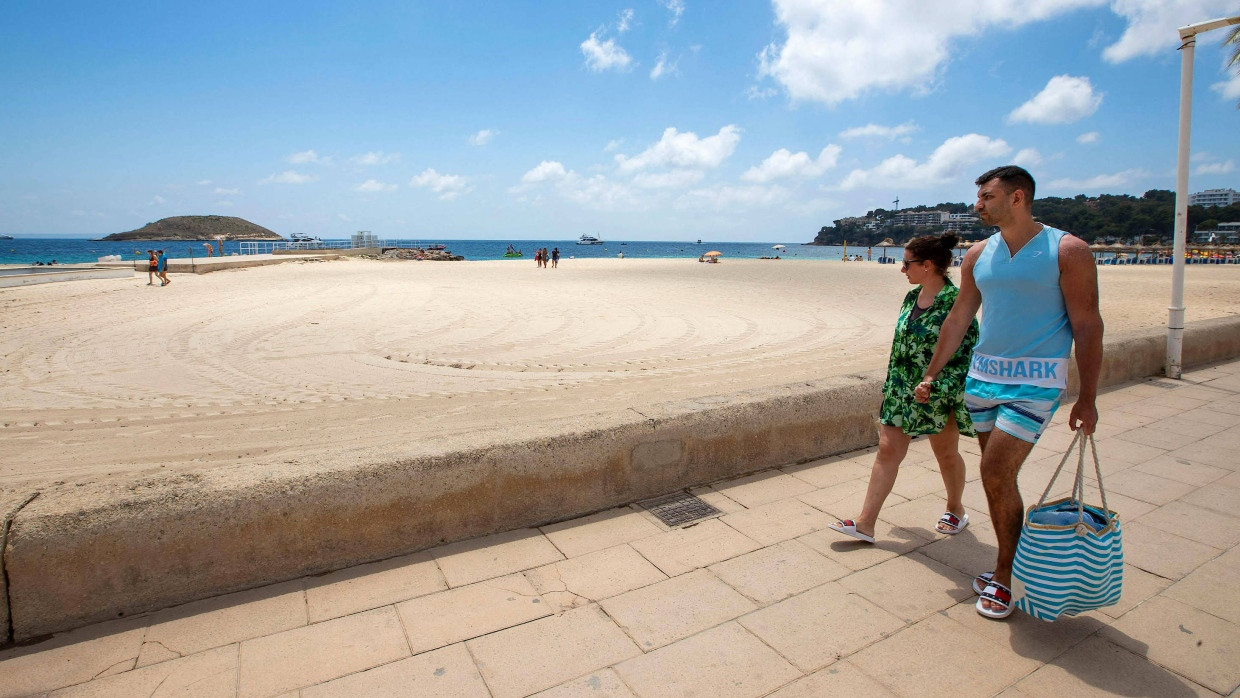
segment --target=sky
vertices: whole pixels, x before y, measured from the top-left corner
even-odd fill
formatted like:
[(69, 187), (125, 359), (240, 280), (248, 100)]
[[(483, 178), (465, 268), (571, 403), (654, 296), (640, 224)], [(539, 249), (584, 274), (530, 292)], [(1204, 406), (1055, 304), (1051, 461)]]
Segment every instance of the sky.
[[(1041, 196), (1141, 194), (1150, 189), (1174, 189), (1180, 80), (1179, 26), (1240, 13), (1236, 0), (865, 0), (683, 0), (444, 2), (96, 2), (13, 0), (0, 20), (0, 232), (19, 236), (98, 237), (175, 215), (236, 215), (280, 233), (342, 238), (363, 229), (385, 239), (573, 239), (586, 232), (610, 240), (810, 241), (823, 225), (873, 209), (974, 201), (977, 174), (1013, 162), (1031, 170)], [(1202, 35), (1196, 48), (1190, 189), (1240, 188), (1240, 77), (1226, 67), (1225, 29)]]

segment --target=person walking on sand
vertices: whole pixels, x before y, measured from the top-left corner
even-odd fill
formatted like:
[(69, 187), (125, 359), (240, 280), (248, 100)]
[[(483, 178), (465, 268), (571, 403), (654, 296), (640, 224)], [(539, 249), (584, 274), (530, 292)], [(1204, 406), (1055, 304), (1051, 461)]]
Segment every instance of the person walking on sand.
[(1037, 222), (1032, 215), (1035, 182), (1029, 173), (1018, 166), (1003, 166), (978, 176), (977, 214), (983, 225), (999, 227), (999, 232), (968, 249), (961, 267), (962, 287), (941, 331), (937, 348), (916, 391), (918, 401), (933, 403), (941, 391), (939, 376), (978, 311), (984, 307), (980, 337), (967, 375), (965, 399), (982, 447), (980, 470), (998, 546), (994, 571), (978, 575), (973, 586), (980, 596), (975, 607), (982, 616), (1004, 619), (1012, 613), (1011, 570), (1025, 513), (1017, 482), (1019, 470), (1061, 402), (1066, 388), (1069, 358), (1074, 345), (1081, 389), (1068, 418), (1068, 428), (1092, 435), (1098, 422), (1096, 403), (1104, 326), (1099, 310), (1097, 272), (1093, 256), (1086, 242), (1068, 233)]
[(164, 250), (158, 250), (157, 275), (162, 281), (161, 286), (165, 286), (171, 283), (167, 276), (167, 258)]
[(158, 272), (158, 268), (159, 264), (157, 256), (154, 250), (148, 249), (148, 276), (149, 280), (148, 285), (154, 285), (154, 281)]
[(946, 489), (946, 510), (936, 524), (937, 532), (954, 536), (970, 523), (962, 502), (965, 479), (965, 463), (959, 451), (959, 435), (975, 435), (963, 398), (963, 387), (973, 345), (979, 336), (977, 322), (970, 323), (960, 345), (942, 371), (935, 400), (925, 405), (914, 399), (913, 390), (928, 366), (942, 325), (959, 293), (949, 276), (952, 250), (959, 238), (950, 234), (919, 237), (906, 244), (902, 271), (913, 288), (906, 294), (897, 320), (880, 411), (879, 444), (862, 509), (856, 519), (839, 520), (829, 528), (872, 544), (878, 515), (897, 478), (898, 471), (914, 436), (927, 435)]
[(558, 268), (558, 262), (560, 258), (560, 250), (556, 246), (551, 253), (552, 268)]

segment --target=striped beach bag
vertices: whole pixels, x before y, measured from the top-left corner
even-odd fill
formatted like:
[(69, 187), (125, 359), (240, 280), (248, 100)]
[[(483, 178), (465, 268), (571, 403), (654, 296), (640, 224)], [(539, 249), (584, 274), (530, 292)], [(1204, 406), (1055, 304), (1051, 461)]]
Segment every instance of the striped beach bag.
[[(1013, 564), (1012, 589), (1015, 607), (1041, 620), (1053, 621), (1063, 614), (1074, 615), (1080, 612), (1117, 604), (1122, 590), (1123, 560), (1121, 528), (1118, 515), (1107, 507), (1096, 447), (1092, 435), (1084, 437), (1078, 431), (1037, 505), (1028, 507)], [(1077, 451), (1077, 472), (1071, 497), (1050, 502), (1046, 501), (1057, 477), (1072, 454)], [(1085, 504), (1083, 500), (1085, 447), (1087, 440), (1092, 454), (1102, 507)]]

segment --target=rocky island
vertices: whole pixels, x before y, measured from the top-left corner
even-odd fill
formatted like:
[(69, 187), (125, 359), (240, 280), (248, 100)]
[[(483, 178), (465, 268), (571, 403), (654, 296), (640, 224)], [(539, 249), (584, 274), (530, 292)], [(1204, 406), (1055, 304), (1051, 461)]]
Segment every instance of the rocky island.
[(140, 240), (163, 241), (198, 240), (213, 240), (221, 237), (226, 240), (283, 240), (282, 236), (268, 229), (238, 217), (211, 215), (201, 216), (178, 216), (166, 218), (150, 223), (138, 229), (109, 235), (100, 239), (104, 241), (125, 241)]

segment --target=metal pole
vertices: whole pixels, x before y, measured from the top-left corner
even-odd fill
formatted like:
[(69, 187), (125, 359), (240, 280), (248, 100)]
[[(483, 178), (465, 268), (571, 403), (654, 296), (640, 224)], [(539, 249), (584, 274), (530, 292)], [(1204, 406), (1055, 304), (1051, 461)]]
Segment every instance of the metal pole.
[(1174, 229), (1172, 288), (1171, 302), (1169, 309), (1165, 374), (1168, 378), (1181, 379), (1181, 365), (1185, 308), (1183, 302), (1188, 196), (1188, 174), (1192, 100), (1193, 63), (1196, 39), (1195, 33), (1184, 38), (1182, 46), (1180, 105)]

